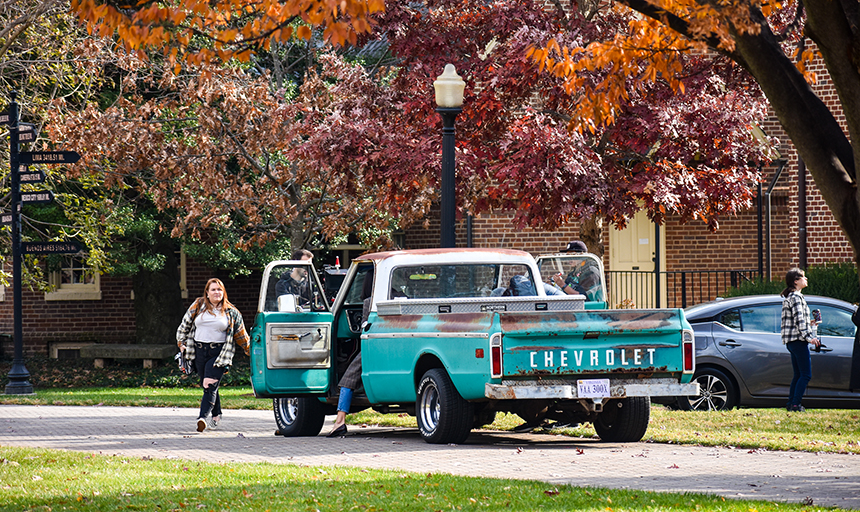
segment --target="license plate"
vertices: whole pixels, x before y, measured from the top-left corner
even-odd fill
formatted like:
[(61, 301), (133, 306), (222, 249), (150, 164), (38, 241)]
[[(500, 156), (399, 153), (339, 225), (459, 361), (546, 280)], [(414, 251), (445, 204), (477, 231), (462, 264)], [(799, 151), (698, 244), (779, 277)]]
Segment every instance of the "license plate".
[(586, 380), (577, 380), (577, 389), (578, 397), (583, 398), (597, 398), (610, 397), (610, 386), (609, 379), (590, 379)]

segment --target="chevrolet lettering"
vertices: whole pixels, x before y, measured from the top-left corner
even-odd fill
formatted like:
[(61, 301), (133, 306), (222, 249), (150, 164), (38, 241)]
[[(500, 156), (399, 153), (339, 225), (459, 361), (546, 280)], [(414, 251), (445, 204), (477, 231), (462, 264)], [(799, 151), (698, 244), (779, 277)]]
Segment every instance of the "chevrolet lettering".
[(581, 350), (539, 351), (529, 352), (530, 362), (530, 367), (547, 369), (555, 368), (561, 371), (568, 369), (592, 369), (619, 366), (634, 366), (638, 367), (644, 364), (650, 366), (654, 364), (656, 348), (637, 348), (633, 349)]

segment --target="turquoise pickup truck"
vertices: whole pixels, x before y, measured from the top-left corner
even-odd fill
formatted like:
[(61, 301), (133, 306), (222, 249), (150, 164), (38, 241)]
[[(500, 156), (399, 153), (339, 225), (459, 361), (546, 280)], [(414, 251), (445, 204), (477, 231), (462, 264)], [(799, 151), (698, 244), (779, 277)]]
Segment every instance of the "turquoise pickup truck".
[[(591, 254), (560, 254), (535, 259), (528, 253), (511, 250), (479, 249), (433, 249), (367, 254), (353, 261), (334, 302), (327, 300), (312, 268), (303, 261), (277, 261), (268, 265), (263, 276), (257, 316), (251, 332), (252, 385), (257, 398), (272, 398), (278, 431), (285, 436), (312, 436), (320, 434), (325, 416), (335, 412), (339, 380), (353, 358), (361, 351), (363, 389), (356, 390), (351, 412), (371, 408), (382, 413), (406, 413), (416, 416), (421, 435), (428, 443), (462, 443), (473, 428), (491, 423), (499, 410), (517, 414), (531, 426), (554, 420), (558, 424), (592, 423), (603, 441), (638, 442), (646, 431), (650, 415), (650, 396), (682, 396), (698, 394), (698, 384), (690, 382), (694, 371), (693, 332), (680, 309), (607, 309), (602, 262)], [(557, 272), (583, 292), (568, 296), (549, 283)], [(580, 288), (578, 280), (585, 280), (584, 267), (591, 267), (590, 283)], [(299, 287), (291, 277), (306, 276)]]

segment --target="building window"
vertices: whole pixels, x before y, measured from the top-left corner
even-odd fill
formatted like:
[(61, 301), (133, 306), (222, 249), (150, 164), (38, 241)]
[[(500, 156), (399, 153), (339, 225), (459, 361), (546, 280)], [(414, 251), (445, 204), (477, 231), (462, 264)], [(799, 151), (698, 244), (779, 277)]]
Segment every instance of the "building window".
[(87, 266), (83, 259), (75, 256), (62, 256), (59, 269), (50, 272), (49, 279), (50, 284), (54, 287), (54, 291), (45, 294), (45, 300), (60, 300), (64, 301), (75, 300), (101, 300), (100, 281), (100, 276), (97, 270)]

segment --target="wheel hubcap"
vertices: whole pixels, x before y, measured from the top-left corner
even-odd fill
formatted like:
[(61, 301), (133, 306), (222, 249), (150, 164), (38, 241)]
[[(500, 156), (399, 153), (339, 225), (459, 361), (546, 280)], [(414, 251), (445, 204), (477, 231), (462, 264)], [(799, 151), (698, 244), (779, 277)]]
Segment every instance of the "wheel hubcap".
[(423, 424), (429, 431), (435, 431), (438, 424), (440, 411), (439, 394), (435, 385), (429, 384), (425, 390), (421, 397), (419, 413)]
[(298, 410), (298, 399), (296, 398), (279, 399), (279, 405), (281, 412), (281, 416), (286, 424), (291, 425), (295, 423)]

